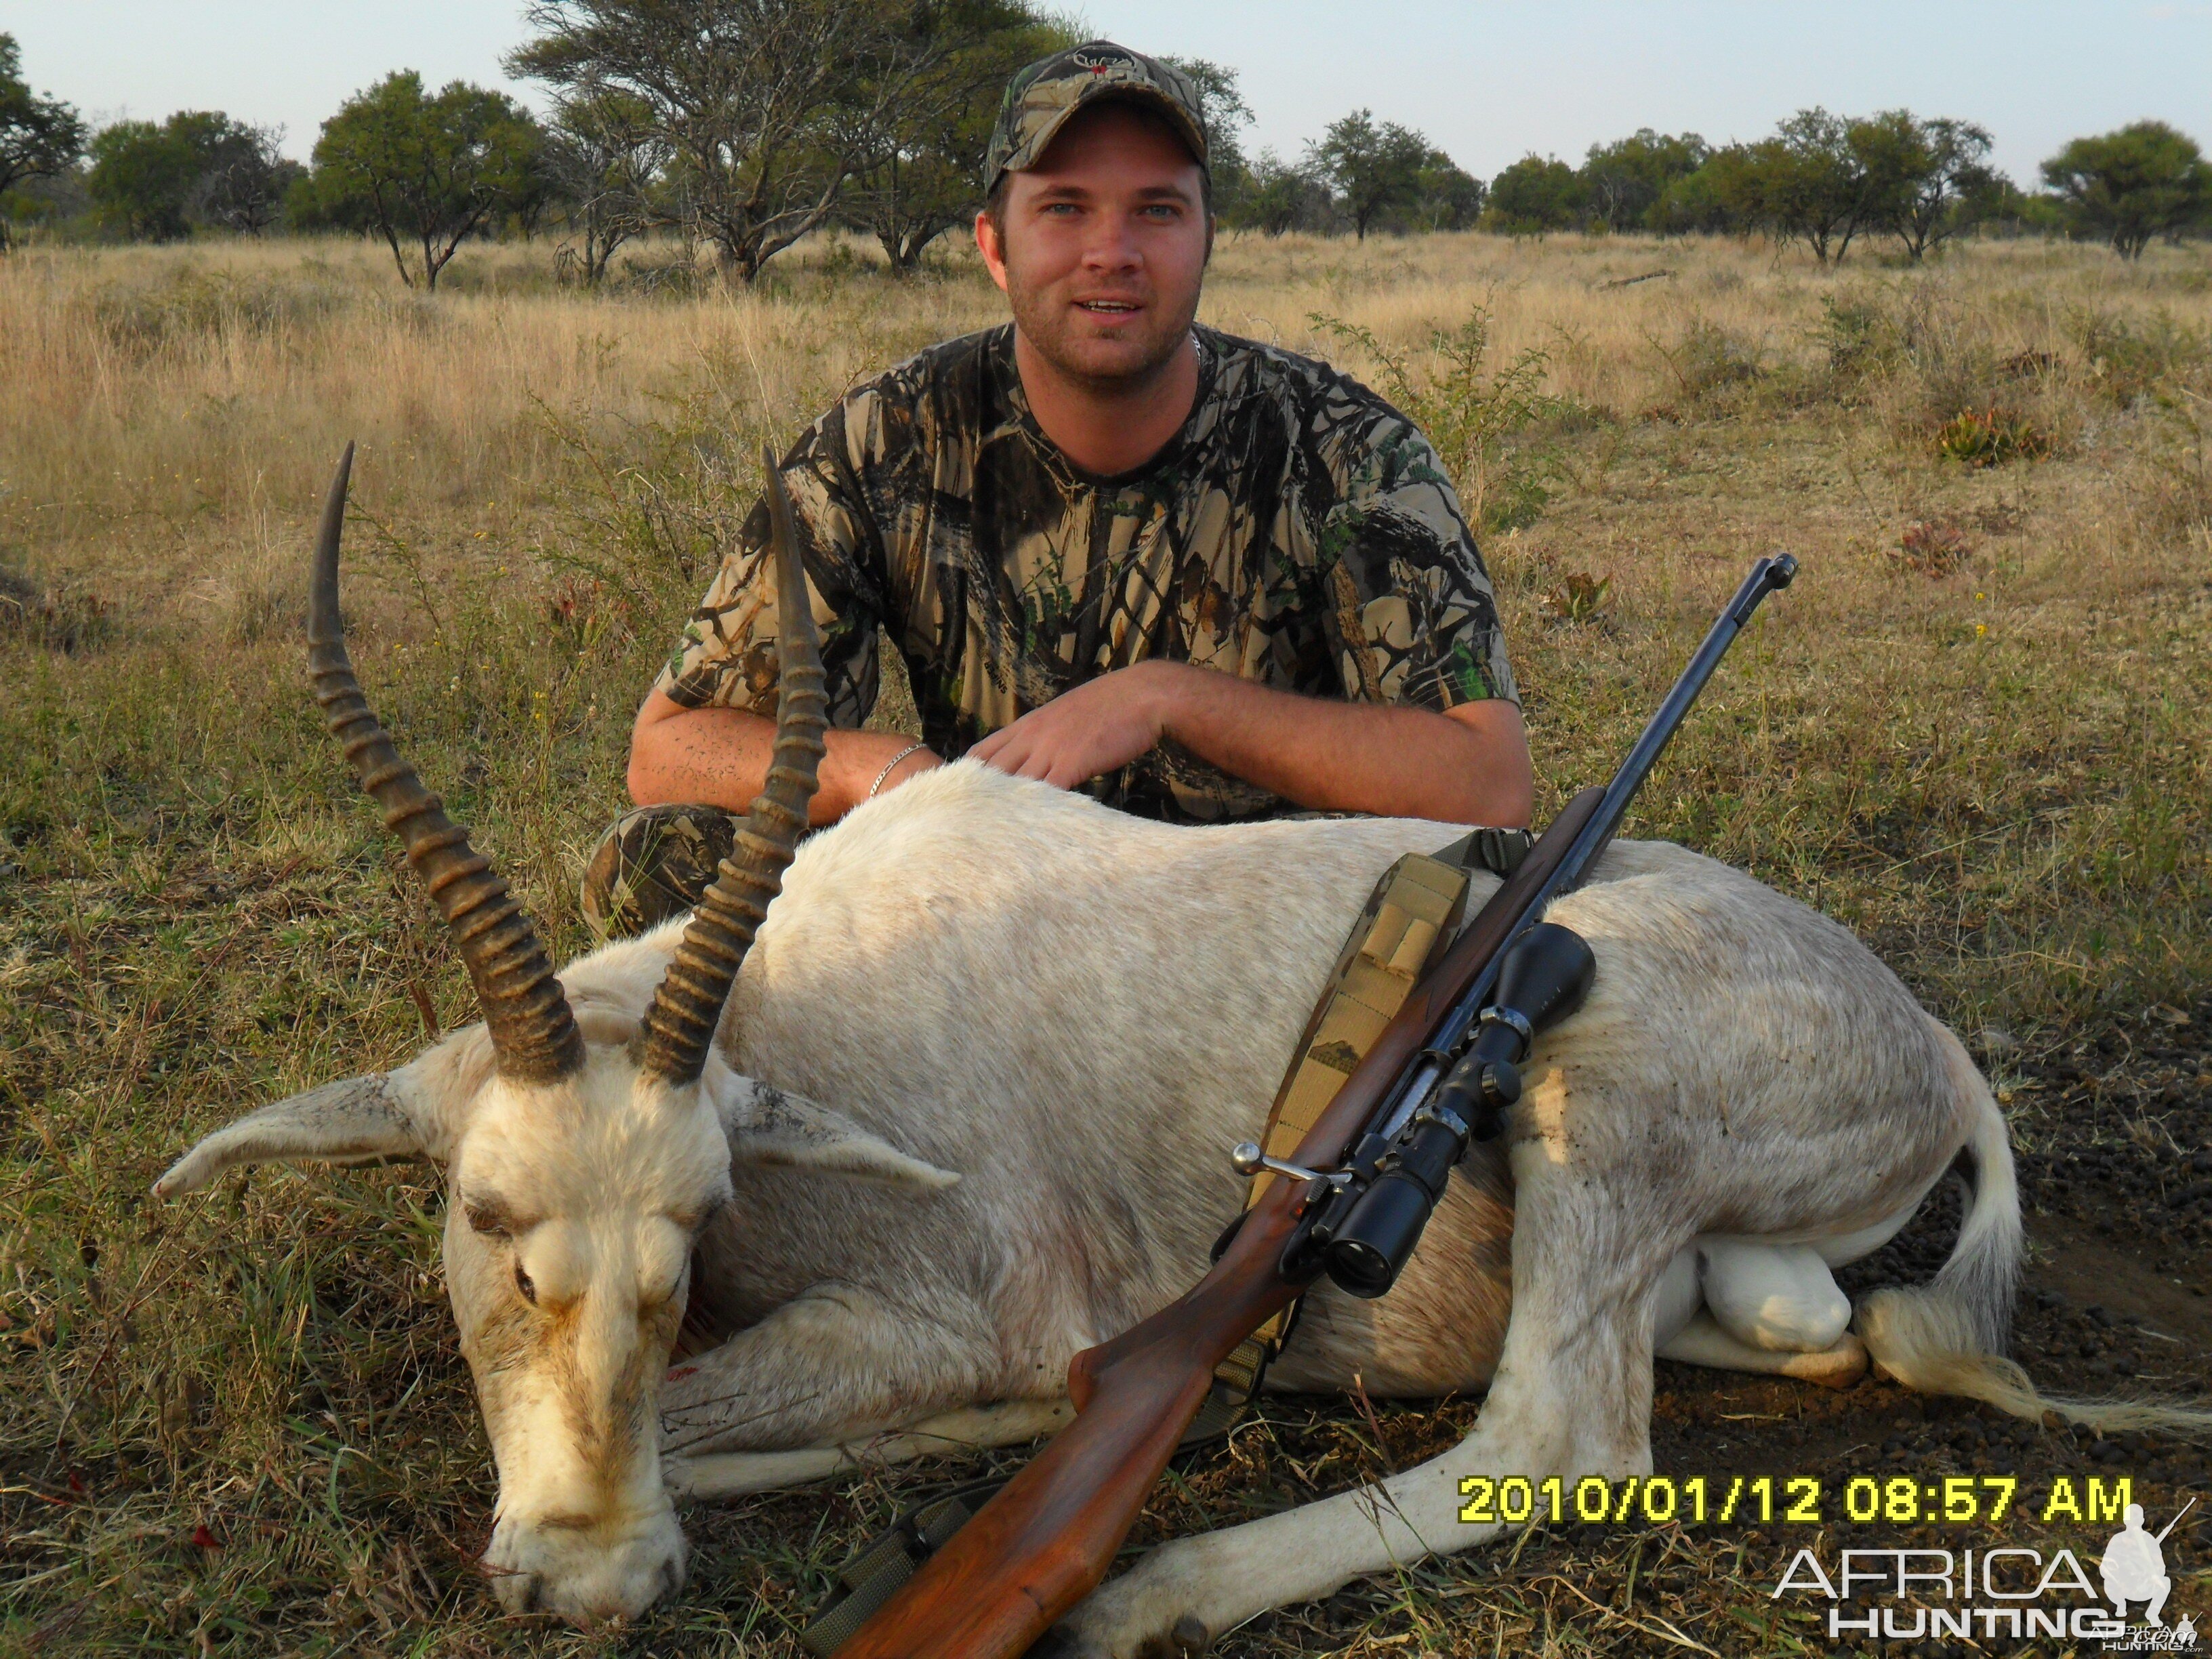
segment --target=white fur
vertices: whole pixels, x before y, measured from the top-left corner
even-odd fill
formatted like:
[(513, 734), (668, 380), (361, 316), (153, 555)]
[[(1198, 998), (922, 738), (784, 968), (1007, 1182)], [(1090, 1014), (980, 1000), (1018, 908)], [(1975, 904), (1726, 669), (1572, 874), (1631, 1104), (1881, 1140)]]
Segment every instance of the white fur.
[[(1171, 829), (967, 763), (926, 774), (803, 845), (739, 978), (706, 1078), (673, 1094), (635, 1079), (623, 1049), (679, 934), (674, 925), (573, 963), (562, 975), (593, 1056), (583, 1078), (535, 1093), (494, 1079), (481, 1027), (454, 1036), (384, 1082), (422, 1149), (453, 1166), (447, 1278), (501, 1470), (501, 1557), (531, 1588), (507, 1599), (584, 1616), (638, 1611), (681, 1567), (659, 1480), (692, 1493), (750, 1490), (952, 1439), (985, 1444), (1062, 1410), (1067, 1360), (1170, 1301), (1204, 1271), (1208, 1243), (1241, 1201), (1226, 1149), (1254, 1134), (1342, 937), (1378, 875), (1398, 854), (1443, 846), (1455, 826), (1389, 819)], [(1867, 1340), (1898, 1374), (1955, 1387), (1999, 1340), (2020, 1236), (2002, 1121), (1961, 1049), (1846, 932), (1731, 869), (1666, 844), (1620, 843), (1550, 915), (1590, 940), (1599, 972), (1586, 1007), (1538, 1045), (1506, 1141), (1468, 1160), (1395, 1292), (1376, 1303), (1316, 1291), (1275, 1383), (1414, 1395), (1491, 1388), (1475, 1435), (1433, 1464), (1370, 1490), (1160, 1550), (1080, 1608), (1070, 1628), (1089, 1651), (1128, 1654), (1188, 1613), (1216, 1632), (1265, 1607), (1326, 1592), (1352, 1576), (1487, 1535), (1455, 1522), (1457, 1474), (1622, 1474), (1648, 1471), (1651, 1354), (1662, 1340), (1686, 1358), (1838, 1380), (1864, 1361), (1826, 1267), (1876, 1246), (1900, 1224), (1964, 1145), (1978, 1163), (1978, 1194), (1954, 1263)], [(692, 1346), (658, 1389), (660, 1446), (590, 1394), (666, 1357), (672, 1332), (636, 1304), (658, 1280), (640, 1262), (726, 1194), (731, 1201), (697, 1237), (688, 1290)], [(354, 1110), (318, 1141), (314, 1115), (276, 1107), (202, 1145), (164, 1182), (187, 1190), (235, 1161), (393, 1151), (389, 1114)], [(556, 1239), (561, 1291), (588, 1320), (522, 1306), (513, 1270)], [(511, 1240), (477, 1232), (463, 1212), (476, 1187), (495, 1189), (534, 1229)]]

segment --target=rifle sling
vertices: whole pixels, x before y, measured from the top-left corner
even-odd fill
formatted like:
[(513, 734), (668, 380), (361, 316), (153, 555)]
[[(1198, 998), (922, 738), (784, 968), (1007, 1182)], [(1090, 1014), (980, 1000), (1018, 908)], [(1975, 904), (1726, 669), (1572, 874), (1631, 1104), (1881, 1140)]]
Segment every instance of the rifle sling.
[[(1352, 927), (1294, 1050), (1274, 1097), (1259, 1143), (1268, 1156), (1288, 1160), (1398, 1011), (1439, 950), (1454, 938), (1463, 921), (1470, 873), (1477, 866), (1504, 878), (1520, 866), (1534, 840), (1525, 830), (1478, 828), (1431, 855), (1404, 854), (1379, 879)], [(1223, 1437), (1239, 1422), (1295, 1327), (1302, 1297), (1255, 1330), (1218, 1367), (1208, 1397), (1182, 1438), (1185, 1448)], [(1250, 1182), (1244, 1206), (1248, 1212), (1279, 1176), (1265, 1172)]]

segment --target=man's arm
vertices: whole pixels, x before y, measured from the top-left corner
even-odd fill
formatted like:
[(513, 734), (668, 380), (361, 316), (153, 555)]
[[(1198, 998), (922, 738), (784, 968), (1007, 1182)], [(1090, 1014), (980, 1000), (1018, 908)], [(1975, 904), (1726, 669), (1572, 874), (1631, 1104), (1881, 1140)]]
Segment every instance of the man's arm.
[[(722, 707), (685, 708), (657, 689), (648, 696), (634, 724), (628, 775), (629, 793), (639, 805), (690, 802), (743, 812), (764, 785), (775, 732), (773, 719), (745, 710)], [(810, 805), (810, 822), (817, 826), (832, 823), (864, 800), (883, 769), (914, 741), (902, 734), (834, 728), (826, 733), (827, 752), (820, 769), (820, 785)], [(882, 785), (884, 792), (941, 761), (923, 749), (902, 760)]]
[(1153, 661), (1087, 681), (982, 740), (969, 753), (1003, 770), (1069, 787), (1132, 761), (1164, 738), (1171, 738), (1221, 769), (1307, 807), (1516, 828), (1528, 825), (1533, 809), (1533, 772), (1519, 708), (1508, 699), (1490, 699), (1458, 705), (1446, 712), (1307, 697), (1193, 665)]

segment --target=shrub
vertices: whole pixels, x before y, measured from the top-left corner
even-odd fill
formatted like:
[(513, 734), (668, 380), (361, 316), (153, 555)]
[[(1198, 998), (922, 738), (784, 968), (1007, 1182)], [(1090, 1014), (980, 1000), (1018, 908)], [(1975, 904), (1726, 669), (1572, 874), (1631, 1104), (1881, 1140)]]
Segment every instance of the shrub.
[(2138, 322), (2087, 307), (2075, 306), (2068, 308), (2066, 325), (2097, 387), (2116, 407), (2127, 408), (2161, 387), (2185, 384), (2212, 369), (2212, 341), (2161, 311), (2148, 321)]
[(1948, 518), (1929, 520), (1914, 520), (1905, 528), (1893, 557), (1902, 567), (1932, 575), (1947, 574), (1962, 566), (1972, 551), (1958, 521)]
[(1936, 454), (1972, 468), (1990, 467), (2019, 459), (2039, 459), (2049, 453), (2052, 446), (2048, 435), (2026, 419), (1992, 407), (1984, 410), (1964, 410), (1938, 428), (1932, 441)]
[(1822, 300), (1822, 319), (1814, 331), (1815, 342), (1823, 349), (1830, 374), (1838, 380), (1856, 380), (1889, 367), (1899, 354), (1900, 343), (1895, 323), (1881, 307), (1867, 299), (1841, 301), (1829, 295)]
[(1551, 621), (1566, 626), (1579, 626), (1596, 620), (1607, 607), (1612, 579), (1610, 575), (1595, 576), (1587, 572), (1573, 571), (1538, 597), (1539, 612)]
[(2154, 541), (2212, 537), (2212, 398), (2184, 389), (2160, 396), (2155, 413), (2152, 446), (2143, 458), (2144, 479), (2142, 486), (2131, 492), (2136, 509)]
[(1382, 347), (1370, 329), (1316, 312), (1309, 319), (1317, 331), (1360, 348), (1374, 362), (1383, 394), (1424, 432), (1456, 488), (1469, 525), (1490, 534), (1524, 527), (1539, 518), (1551, 498), (1547, 481), (1556, 470), (1548, 450), (1510, 446), (1507, 441), (1541, 422), (1571, 413), (1571, 403), (1540, 390), (1549, 371), (1549, 356), (1541, 348), (1527, 347), (1503, 368), (1486, 374), (1490, 325), (1488, 312), (1478, 306), (1455, 330), (1431, 330), (1424, 363)]
[(1700, 315), (1691, 319), (1672, 348), (1647, 335), (1674, 378), (1680, 393), (1676, 403), (1684, 408), (1723, 399), (1727, 393), (1761, 379), (1766, 372), (1760, 347)]

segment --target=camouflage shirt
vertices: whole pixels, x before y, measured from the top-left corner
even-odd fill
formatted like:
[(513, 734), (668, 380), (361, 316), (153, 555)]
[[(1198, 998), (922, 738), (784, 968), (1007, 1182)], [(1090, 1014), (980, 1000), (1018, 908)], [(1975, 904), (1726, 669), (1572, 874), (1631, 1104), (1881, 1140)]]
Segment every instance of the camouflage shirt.
[[(928, 745), (948, 758), (1081, 682), (1151, 658), (1200, 665), (1294, 693), (1443, 709), (1468, 701), (1516, 697), (1488, 578), (1448, 480), (1424, 437), (1376, 395), (1324, 364), (1200, 327), (1199, 391), (1184, 428), (1138, 471), (1111, 478), (1084, 474), (1042, 433), (1025, 402), (1009, 325), (939, 344), (846, 394), (799, 440), (784, 462), (823, 639), (833, 725), (859, 726), (878, 697), (878, 628), (903, 654)], [(656, 685), (678, 704), (775, 711), (777, 673), (775, 595), (764, 503), (755, 507)], [(1209, 822), (1275, 811), (1286, 804), (1168, 742), (1087, 788), (1110, 805), (1178, 822)]]

